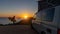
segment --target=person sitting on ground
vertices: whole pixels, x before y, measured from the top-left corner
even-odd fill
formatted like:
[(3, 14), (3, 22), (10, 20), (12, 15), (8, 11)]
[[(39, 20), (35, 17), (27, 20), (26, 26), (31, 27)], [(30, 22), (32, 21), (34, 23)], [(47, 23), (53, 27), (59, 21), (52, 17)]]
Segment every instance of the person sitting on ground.
[(13, 25), (16, 21), (15, 16), (11, 17), (8, 17), (9, 20), (13, 22)]

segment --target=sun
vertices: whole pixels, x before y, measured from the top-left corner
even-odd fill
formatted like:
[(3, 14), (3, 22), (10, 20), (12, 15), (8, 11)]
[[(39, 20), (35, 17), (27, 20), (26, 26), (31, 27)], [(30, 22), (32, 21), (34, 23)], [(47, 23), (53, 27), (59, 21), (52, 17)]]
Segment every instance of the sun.
[(28, 17), (29, 16), (24, 16), (24, 19), (27, 19)]

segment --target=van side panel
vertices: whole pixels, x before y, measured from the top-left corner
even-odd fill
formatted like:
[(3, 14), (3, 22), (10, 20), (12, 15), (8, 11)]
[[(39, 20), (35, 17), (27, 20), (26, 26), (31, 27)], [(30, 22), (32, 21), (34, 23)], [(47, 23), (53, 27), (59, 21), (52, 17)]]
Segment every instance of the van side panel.
[(53, 20), (54, 24), (57, 24), (57, 28), (60, 28), (60, 6), (56, 6), (55, 8), (55, 12), (54, 21)]

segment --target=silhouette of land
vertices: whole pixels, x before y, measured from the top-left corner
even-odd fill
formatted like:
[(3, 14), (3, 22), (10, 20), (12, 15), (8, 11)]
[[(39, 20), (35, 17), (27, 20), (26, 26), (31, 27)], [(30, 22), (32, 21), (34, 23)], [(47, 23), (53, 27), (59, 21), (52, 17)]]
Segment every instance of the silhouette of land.
[(32, 30), (30, 25), (29, 25), (13, 25), (9, 26), (0, 26), (0, 34), (37, 34), (37, 31), (36, 33), (33, 29)]
[(31, 24), (31, 18), (27, 20), (22, 20), (16, 23), (3, 25), (1, 23), (0, 26), (0, 34), (37, 34), (37, 32), (36, 31), (32, 29)]

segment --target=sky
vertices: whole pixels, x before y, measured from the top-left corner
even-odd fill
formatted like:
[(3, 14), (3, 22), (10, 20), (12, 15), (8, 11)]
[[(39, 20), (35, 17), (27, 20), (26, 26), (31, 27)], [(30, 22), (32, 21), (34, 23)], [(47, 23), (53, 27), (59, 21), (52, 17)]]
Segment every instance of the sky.
[(14, 15), (19, 17), (20, 16), (23, 14), (27, 14), (33, 16), (33, 14), (37, 12), (37, 7), (38, 9), (37, 4), (38, 4), (36, 0), (0, 0), (0, 17), (3, 17), (14, 16)]

